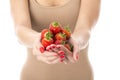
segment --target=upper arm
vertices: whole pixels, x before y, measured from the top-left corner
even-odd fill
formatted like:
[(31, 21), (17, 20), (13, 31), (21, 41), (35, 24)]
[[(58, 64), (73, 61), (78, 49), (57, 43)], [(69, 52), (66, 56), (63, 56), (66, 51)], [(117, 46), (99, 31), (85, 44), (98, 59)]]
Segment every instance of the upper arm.
[(81, 4), (80, 9), (79, 18), (78, 18), (80, 22), (84, 24), (85, 23), (86, 23), (91, 26), (92, 25), (97, 21), (99, 15), (100, 7), (100, 0), (81, 0)]
[(11, 10), (13, 18), (15, 25), (15, 26), (19, 25), (23, 25), (30, 28), (31, 27), (31, 23), (29, 11), (28, 6), (28, 0), (10, 0), (11, 8)]
[(100, 4), (100, 0), (81, 0), (81, 5), (80, 12), (81, 10), (80, 14), (84, 16), (85, 15), (89, 15), (90, 18), (91, 15), (96, 16), (99, 14)]

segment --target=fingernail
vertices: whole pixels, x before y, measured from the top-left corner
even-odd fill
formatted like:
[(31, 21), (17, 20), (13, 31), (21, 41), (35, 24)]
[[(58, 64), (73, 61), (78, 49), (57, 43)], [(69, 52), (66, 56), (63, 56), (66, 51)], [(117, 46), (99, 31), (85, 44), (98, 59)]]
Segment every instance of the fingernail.
[(76, 60), (78, 60), (78, 55), (76, 55)]
[(58, 56), (58, 54), (54, 54), (54, 56)]
[(52, 49), (51, 45), (49, 48), (50, 49)]
[(47, 51), (51, 50), (47, 48), (46, 48)]
[(63, 62), (63, 59), (61, 59), (60, 62)]
[(56, 48), (62, 48), (60, 46), (56, 46)]
[(40, 47), (39, 49), (42, 54), (44, 51), (44, 47)]
[(49, 49), (51, 48), (46, 48), (47, 51), (51, 50)]
[(61, 55), (60, 57), (61, 59), (65, 58), (65, 55)]
[(46, 47), (46, 50), (49, 51), (50, 49), (50, 47)]
[(64, 55), (65, 54), (64, 51), (59, 51), (60, 56), (61, 55)]
[(55, 48), (54, 44), (53, 46), (50, 47)]

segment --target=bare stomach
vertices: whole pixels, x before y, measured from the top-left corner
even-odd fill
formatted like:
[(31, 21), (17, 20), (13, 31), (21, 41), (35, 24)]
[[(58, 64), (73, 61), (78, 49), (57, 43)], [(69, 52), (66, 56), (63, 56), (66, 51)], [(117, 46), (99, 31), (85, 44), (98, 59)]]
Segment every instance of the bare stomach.
[(61, 63), (55, 64), (47, 64), (43, 62), (39, 61), (35, 58), (36, 57), (32, 55), (32, 49), (28, 49), (28, 57), (26, 62), (21, 73), (21, 80), (93, 80), (93, 76), (90, 64), (88, 58), (87, 52), (87, 48), (83, 50), (79, 56), (79, 60), (75, 63), (65, 64)]

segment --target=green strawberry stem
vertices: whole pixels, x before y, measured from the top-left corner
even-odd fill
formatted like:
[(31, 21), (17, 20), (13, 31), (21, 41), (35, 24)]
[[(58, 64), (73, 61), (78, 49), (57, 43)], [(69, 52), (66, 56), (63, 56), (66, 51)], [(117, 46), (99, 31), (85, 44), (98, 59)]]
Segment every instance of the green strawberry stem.
[(62, 45), (65, 45), (66, 42), (64, 41), (62, 41)]
[(63, 37), (66, 37), (66, 34), (62, 33), (59, 34)]
[(69, 25), (65, 26), (64, 25), (64, 29), (70, 32), (71, 32), (71, 30), (69, 26)]
[(73, 51), (73, 46), (74, 45), (70, 44), (69, 43), (71, 51)]
[(48, 36), (47, 37), (46, 35), (46, 39), (49, 40), (52, 38)]
[(57, 22), (52, 22), (52, 25), (55, 27), (59, 26), (59, 23)]
[(47, 32), (46, 37), (53, 37), (53, 36), (49, 30), (48, 33)]

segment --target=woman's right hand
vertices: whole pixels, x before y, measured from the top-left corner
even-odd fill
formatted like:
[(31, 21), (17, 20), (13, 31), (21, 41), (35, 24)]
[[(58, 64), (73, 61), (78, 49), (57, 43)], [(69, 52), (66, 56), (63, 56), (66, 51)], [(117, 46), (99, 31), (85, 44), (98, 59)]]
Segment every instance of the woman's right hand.
[[(47, 63), (47, 64), (56, 64), (56, 63), (59, 63), (61, 61), (61, 59), (58, 54), (54, 52), (50, 52), (50, 51), (44, 51), (44, 52), (42, 52), (41, 54), (40, 49), (44, 49), (43, 45), (41, 44), (41, 42), (40, 42), (40, 35), (39, 38), (36, 38), (33, 44), (33, 55), (35, 55), (38, 61), (38, 60)], [(40, 34), (41, 35), (41, 34)]]

